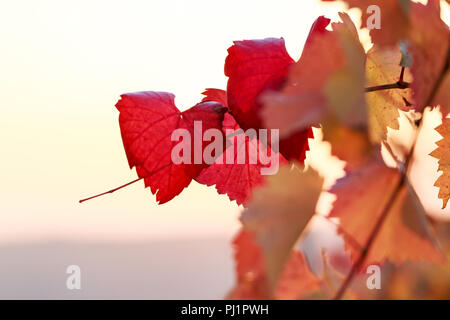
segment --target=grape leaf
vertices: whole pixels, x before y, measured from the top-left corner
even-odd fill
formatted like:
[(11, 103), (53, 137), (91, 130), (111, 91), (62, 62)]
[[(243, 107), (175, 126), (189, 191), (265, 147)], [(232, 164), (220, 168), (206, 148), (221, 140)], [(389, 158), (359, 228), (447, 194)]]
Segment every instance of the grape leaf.
[(242, 214), (241, 219), (245, 229), (254, 234), (256, 243), (262, 246), (265, 268), (271, 289), (275, 285), (292, 248), (311, 218), (314, 214), (317, 201), (322, 190), (323, 179), (312, 169), (302, 172), (302, 168), (282, 166), (276, 175), (269, 176), (266, 183), (263, 187), (255, 189), (247, 210)]
[(261, 121), (258, 116), (259, 106), (257, 98), (261, 91), (266, 88), (270, 89), (279, 87), (282, 83), (290, 65), (295, 62), (289, 55), (285, 47), (284, 39), (268, 38), (267, 39), (255, 40), (234, 41), (234, 45), (228, 49), (228, 55), (225, 62), (225, 75), (229, 77), (227, 87), (228, 101), (231, 112), (240, 126), (244, 129), (261, 127)]
[(323, 140), (331, 144), (331, 154), (346, 162), (345, 170), (348, 171), (354, 170), (360, 168), (366, 164), (376, 153), (370, 141), (366, 130), (356, 128), (352, 128), (342, 125), (337, 124), (333, 125), (330, 125), (323, 128)]
[[(400, 115), (398, 110), (408, 111), (409, 109), (406, 105), (405, 101), (411, 101), (411, 89), (405, 89), (403, 90), (380, 90), (366, 93), (366, 99), (368, 110), (368, 116), (369, 134), (372, 141), (377, 143), (386, 140), (387, 130), (388, 127), (396, 130), (400, 129), (398, 119)], [(367, 87), (372, 87), (380, 85), (395, 83), (399, 81), (399, 77), (402, 69), (400, 63), (402, 55), (399, 47), (383, 47), (373, 46), (367, 54), (366, 67), (366, 83)], [(407, 68), (405, 69), (403, 81), (411, 82), (411, 76)]]
[[(370, 14), (366, 10), (371, 5), (378, 5), (381, 10), (381, 28), (370, 31), (373, 43), (380, 46), (392, 46), (397, 44), (401, 41), (406, 41), (408, 51), (412, 57), (411, 72), (414, 80), (411, 85), (416, 111), (422, 111), (429, 104), (434, 92), (434, 88), (442, 70), (448, 60), (448, 55), (450, 36), (448, 26), (440, 19), (440, 0), (429, 0), (426, 5), (405, 0), (344, 0), (352, 7), (358, 7), (363, 11), (362, 22), (365, 23)], [(336, 1), (334, 0), (322, 0), (326, 1)]]
[[(264, 146), (255, 136), (252, 140), (242, 132), (230, 138), (227, 136), (228, 145), (223, 154), (219, 156), (213, 164), (206, 168), (197, 176), (195, 180), (200, 183), (210, 186), (215, 185), (219, 194), (227, 194), (231, 201), (236, 200), (237, 204), (246, 204), (250, 198), (253, 189), (263, 184), (265, 180), (265, 176), (260, 173), (263, 168), (269, 168), (271, 164), (260, 162), (259, 153), (270, 154), (274, 151), (270, 150), (270, 145)], [(226, 113), (223, 122), (223, 133), (227, 134), (226, 129), (237, 131), (241, 129), (231, 114)], [(273, 156), (277, 157), (279, 165), (288, 163), (283, 156), (279, 153)], [(245, 163), (239, 163), (238, 158), (245, 154)], [(227, 162), (229, 157), (233, 160), (228, 163)], [(257, 160), (251, 164), (252, 158)]]
[[(380, 160), (373, 160), (371, 163), (358, 170), (351, 172), (337, 182), (330, 190), (337, 198), (330, 213), (330, 217), (336, 217), (340, 219), (340, 231), (346, 239), (346, 247), (350, 251), (353, 261), (357, 260), (382, 214), (401, 178), (400, 173), (396, 170), (388, 167)], [(402, 186), (383, 223), (375, 240), (370, 249), (364, 262), (364, 266), (383, 263), (387, 260), (395, 264), (401, 264), (407, 260), (416, 261), (442, 262), (442, 256), (423, 214), (418, 208), (406, 187)], [(355, 242), (359, 243), (359, 247), (355, 246)]]
[(436, 180), (435, 186), (439, 188), (439, 198), (443, 200), (443, 208), (445, 208), (450, 198), (450, 145), (449, 141), (450, 137), (450, 119), (444, 117), (442, 125), (435, 129), (443, 136), (443, 139), (437, 142), (438, 148), (434, 150), (431, 154), (435, 158), (439, 159), (439, 171), (442, 171), (442, 175)]
[[(259, 113), (262, 106), (260, 102), (261, 95), (265, 92), (279, 90), (285, 80), (289, 67), (295, 62), (286, 51), (284, 39), (268, 38), (267, 39), (253, 40), (235, 41), (233, 46), (228, 49), (228, 54), (225, 64), (225, 73), (229, 78), (227, 86), (228, 105), (232, 114), (242, 129), (246, 130), (250, 128), (256, 129), (265, 128), (261, 120)], [(280, 141), (280, 151), (285, 158), (303, 161), (305, 157), (305, 153), (308, 149), (308, 138), (312, 137), (312, 131), (309, 127), (302, 130), (294, 132)]]
[(266, 277), (262, 249), (255, 243), (253, 235), (245, 230), (241, 230), (233, 242), (237, 281), (235, 288), (228, 294), (227, 298), (239, 300), (268, 299), (273, 298), (287, 300), (301, 298), (310, 293), (320, 288), (320, 281), (310, 269), (302, 253), (295, 250), (292, 251), (285, 265), (279, 280), (273, 293), (269, 288)]
[(297, 130), (301, 130), (311, 125), (331, 118), (342, 122), (347, 125), (358, 126), (367, 123), (365, 108), (364, 85), (365, 79), (365, 53), (359, 41), (356, 29), (348, 15), (344, 13), (339, 13), (343, 23), (332, 23), (333, 31), (311, 32), (300, 59), (290, 70), (287, 82), (279, 93), (269, 92), (263, 98), (265, 105), (262, 115), (268, 128), (280, 128), (280, 136), (286, 136)]
[[(119, 120), (122, 138), (130, 168), (136, 167), (136, 171), (139, 177), (144, 179), (145, 186), (150, 188), (152, 193), (156, 195), (157, 201), (161, 204), (170, 200), (180, 193), (207, 165), (205, 163), (195, 164), (192, 160), (190, 164), (173, 164), (171, 157), (172, 148), (177, 142), (171, 140), (171, 135), (175, 129), (183, 128), (189, 131), (193, 140), (194, 132), (193, 122), (197, 120), (202, 121), (202, 130), (212, 128), (221, 129), (224, 113), (226, 109), (216, 102), (203, 102), (183, 112), (179, 111), (174, 103), (174, 95), (169, 93), (149, 91), (123, 94), (116, 105), (120, 113)], [(190, 145), (194, 145), (192, 140)]]
[[(411, 53), (412, 59), (411, 71), (414, 79), (411, 86), (413, 94), (416, 110), (421, 111), (430, 104), (435, 92), (435, 87), (440, 79), (442, 71), (448, 62), (449, 43), (450, 37), (449, 28), (440, 18), (440, 2), (436, 0), (429, 0), (427, 6), (416, 3), (411, 3), (411, 21), (415, 22), (411, 24), (408, 49)], [(440, 100), (436, 100), (435, 104), (442, 104), (446, 107)]]

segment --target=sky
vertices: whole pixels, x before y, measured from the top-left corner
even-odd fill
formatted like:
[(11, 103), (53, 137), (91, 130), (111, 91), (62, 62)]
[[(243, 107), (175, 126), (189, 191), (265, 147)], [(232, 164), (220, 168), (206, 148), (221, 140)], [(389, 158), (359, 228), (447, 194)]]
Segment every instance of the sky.
[[(0, 109), (1, 164), (0, 169), (0, 243), (41, 241), (47, 239), (103, 239), (118, 241), (138, 239), (197, 237), (222, 235), (229, 236), (236, 232), (239, 226), (237, 218), (241, 209), (224, 195), (218, 195), (214, 188), (202, 186), (194, 182), (180, 195), (169, 203), (159, 206), (150, 191), (138, 183), (116, 193), (79, 205), (79, 199), (107, 190), (135, 179), (135, 173), (129, 169), (121, 141), (115, 105), (121, 93), (146, 90), (166, 91), (175, 93), (177, 106), (183, 111), (201, 100), (200, 93), (207, 87), (226, 88), (223, 67), (228, 48), (234, 40), (284, 36), (288, 51), (297, 60), (311, 25), (320, 14), (338, 20), (338, 11), (346, 9), (342, 3), (321, 4), (318, 0), (192, 1), (17, 1), (0, 1)], [(434, 160), (427, 159), (431, 170), (416, 177), (417, 184), (430, 180), (436, 169)], [(327, 162), (317, 165), (332, 171), (330, 180), (340, 175), (341, 163), (335, 162), (330, 168)], [(432, 150), (438, 135), (425, 139), (424, 145)], [(328, 152), (326, 146), (318, 146), (314, 151), (319, 158)], [(440, 202), (427, 195), (429, 206), (437, 210)], [(349, 11), (358, 26), (360, 13), (355, 8)], [(360, 39), (369, 46), (367, 32), (363, 32)]]

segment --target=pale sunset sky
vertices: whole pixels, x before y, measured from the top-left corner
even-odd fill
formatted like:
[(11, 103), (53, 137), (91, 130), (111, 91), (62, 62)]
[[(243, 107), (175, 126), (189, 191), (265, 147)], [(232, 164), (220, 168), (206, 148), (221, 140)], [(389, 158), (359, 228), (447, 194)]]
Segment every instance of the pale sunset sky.
[[(238, 230), (239, 207), (224, 195), (218, 195), (214, 187), (201, 186), (194, 182), (175, 199), (165, 205), (157, 205), (154, 196), (140, 182), (116, 193), (79, 205), (79, 199), (107, 190), (135, 179), (136, 173), (129, 169), (123, 148), (118, 123), (118, 112), (114, 106), (121, 93), (146, 90), (165, 91), (175, 93), (177, 106), (183, 111), (201, 100), (201, 93), (206, 87), (227, 88), (223, 69), (227, 48), (236, 40), (284, 36), (290, 54), (297, 60), (313, 20), (322, 14), (338, 22), (338, 12), (347, 8), (341, 3), (322, 4), (317, 0), (243, 0), (213, 1), (209, 0), (175, 1), (20, 1), (0, 2), (0, 99), (1, 103), (0, 132), (2, 151), (0, 175), (0, 243), (54, 239), (104, 239), (116, 241), (155, 238), (200, 237), (219, 234), (230, 236)], [(432, 187), (438, 165), (431, 157), (425, 156), (419, 160), (426, 164), (414, 174), (418, 190), (428, 207), (438, 215), (442, 215), (436, 189)], [(328, 151), (327, 147), (318, 145), (312, 151), (318, 167), (328, 172), (330, 179), (339, 176), (342, 164), (337, 161), (321, 163)], [(434, 143), (440, 136), (424, 137), (421, 149), (425, 155), (435, 148)], [(360, 13), (354, 8), (350, 14), (358, 26)], [(360, 35), (367, 48), (369, 44), (367, 31)], [(429, 126), (436, 126), (439, 121), (437, 116)], [(446, 4), (442, 15), (450, 16)]]

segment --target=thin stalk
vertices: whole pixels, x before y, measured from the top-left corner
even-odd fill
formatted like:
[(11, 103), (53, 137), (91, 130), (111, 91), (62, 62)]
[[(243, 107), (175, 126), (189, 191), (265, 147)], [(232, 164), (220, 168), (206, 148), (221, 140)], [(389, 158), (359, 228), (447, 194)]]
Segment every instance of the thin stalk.
[(137, 178), (137, 179), (110, 190), (93, 196), (80, 200), (79, 199), (79, 203), (83, 203), (84, 202), (101, 196), (112, 193), (123, 188), (124, 188), (141, 180), (143, 178)]
[[(357, 260), (353, 265), (350, 271), (333, 299), (337, 300), (341, 299), (344, 295), (355, 275), (364, 263), (365, 259), (375, 240), (383, 224), (403, 186), (407, 185), (407, 176), (414, 154), (418, 136), (421, 128), (423, 116), (418, 123), (418, 129), (414, 141), (405, 161), (403, 166), (400, 166), (401, 177), (383, 210), (379, 218)], [(446, 63), (439, 76), (425, 104), (422, 109), (432, 104), (434, 98), (449, 68), (450, 48), (447, 53)], [(400, 76), (400, 81), (404, 71), (402, 67), (402, 72)]]
[(410, 87), (410, 83), (406, 82), (403, 81), (403, 80), (395, 83), (388, 84), (375, 86), (365, 88), (365, 92), (371, 92), (383, 90), (398, 89), (405, 89)]

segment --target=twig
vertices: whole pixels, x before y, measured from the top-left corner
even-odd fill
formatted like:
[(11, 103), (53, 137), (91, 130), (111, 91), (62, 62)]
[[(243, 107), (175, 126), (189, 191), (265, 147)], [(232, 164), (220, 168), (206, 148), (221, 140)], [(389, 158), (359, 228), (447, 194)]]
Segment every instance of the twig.
[[(384, 222), (401, 190), (407, 182), (407, 176), (414, 153), (418, 137), (422, 123), (423, 116), (418, 123), (418, 129), (414, 141), (405, 161), (403, 166), (400, 167), (401, 177), (394, 190), (389, 200), (385, 206), (375, 226), (372, 230), (370, 235), (357, 261), (353, 264), (352, 268), (333, 299), (337, 300), (343, 297), (353, 278), (356, 273), (362, 266), (368, 253), (372, 246)], [(435, 96), (449, 68), (450, 48), (447, 53), (446, 63), (439, 76), (424, 106), (421, 106), (424, 108), (432, 103)], [(402, 74), (404, 71), (402, 68)]]
[(79, 203), (82, 203), (89, 200), (114, 192), (130, 185), (136, 182), (141, 180), (143, 178), (138, 178), (134, 180), (125, 184), (110, 190), (93, 196), (80, 200), (79, 199)]
[(389, 84), (381, 85), (365, 88), (365, 92), (371, 92), (384, 90), (395, 89), (405, 89), (410, 87), (410, 83), (409, 83), (402, 80), (395, 83)]
[(400, 75), (399, 79), (399, 83), (404, 83), (404, 79), (405, 67), (403, 67), (402, 66)]

